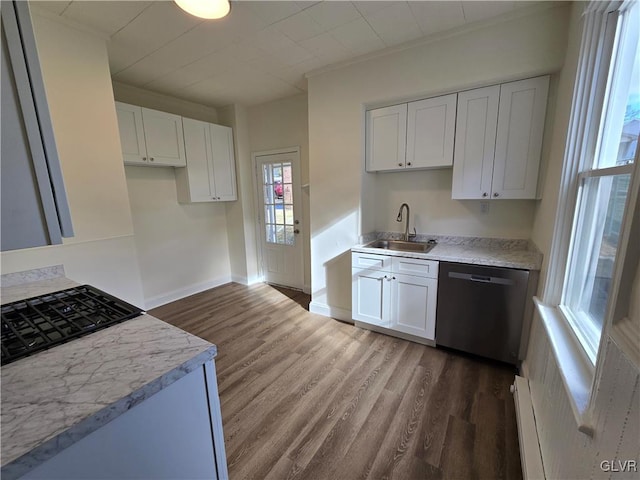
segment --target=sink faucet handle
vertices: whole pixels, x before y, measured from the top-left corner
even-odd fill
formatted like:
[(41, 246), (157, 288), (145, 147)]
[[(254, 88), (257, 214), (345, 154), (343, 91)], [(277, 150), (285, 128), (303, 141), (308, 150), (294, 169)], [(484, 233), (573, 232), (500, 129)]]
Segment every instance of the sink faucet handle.
[(410, 234), (408, 234), (408, 239), (413, 238), (415, 238), (417, 235), (416, 229), (414, 226), (414, 233)]

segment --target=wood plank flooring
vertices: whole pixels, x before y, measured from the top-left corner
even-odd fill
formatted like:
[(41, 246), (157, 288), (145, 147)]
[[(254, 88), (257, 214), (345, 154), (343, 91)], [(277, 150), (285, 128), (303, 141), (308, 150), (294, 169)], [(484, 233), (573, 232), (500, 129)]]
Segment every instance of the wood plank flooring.
[(516, 370), (501, 365), (379, 334), (307, 312), (310, 297), (302, 293), (266, 285), (246, 286), (232, 283), (150, 310), (151, 314), (219, 346), (216, 362), (230, 479), (391, 479), (522, 479), (513, 400), (508, 390)]

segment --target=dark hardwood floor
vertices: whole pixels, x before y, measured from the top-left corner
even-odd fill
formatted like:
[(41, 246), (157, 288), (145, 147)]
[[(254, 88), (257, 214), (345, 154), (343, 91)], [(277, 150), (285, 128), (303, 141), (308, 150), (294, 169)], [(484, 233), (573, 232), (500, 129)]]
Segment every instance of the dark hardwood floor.
[(371, 332), (308, 312), (309, 297), (302, 293), (266, 285), (246, 286), (232, 283), (153, 309), (149, 313), (219, 346), (216, 362), (230, 479), (252, 478), (289, 479), (413, 479), (432, 478), (455, 479), (517, 479), (522, 478), (513, 399), (509, 391), (515, 372), (512, 368)]

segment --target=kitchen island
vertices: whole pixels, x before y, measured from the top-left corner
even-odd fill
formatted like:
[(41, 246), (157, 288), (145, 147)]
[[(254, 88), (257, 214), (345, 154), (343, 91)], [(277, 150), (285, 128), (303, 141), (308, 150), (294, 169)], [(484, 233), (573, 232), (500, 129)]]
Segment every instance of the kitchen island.
[[(214, 362), (216, 346), (151, 316), (144, 314), (134, 318), (3, 366), (1, 370), (2, 392), (1, 420), (2, 432), (2, 478), (113, 478), (227, 478), (227, 472)], [(63, 276), (2, 288), (2, 304), (78, 285)]]

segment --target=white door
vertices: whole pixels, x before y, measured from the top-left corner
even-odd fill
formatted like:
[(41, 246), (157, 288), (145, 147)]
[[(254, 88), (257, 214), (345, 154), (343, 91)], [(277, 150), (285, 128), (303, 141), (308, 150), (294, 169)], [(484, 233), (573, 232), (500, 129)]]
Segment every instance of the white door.
[(259, 224), (260, 231), (263, 274), (266, 282), (300, 289), (304, 287), (303, 267), (302, 228), (299, 159), (299, 149), (274, 153), (267, 152), (255, 154), (256, 171), (258, 191)]

